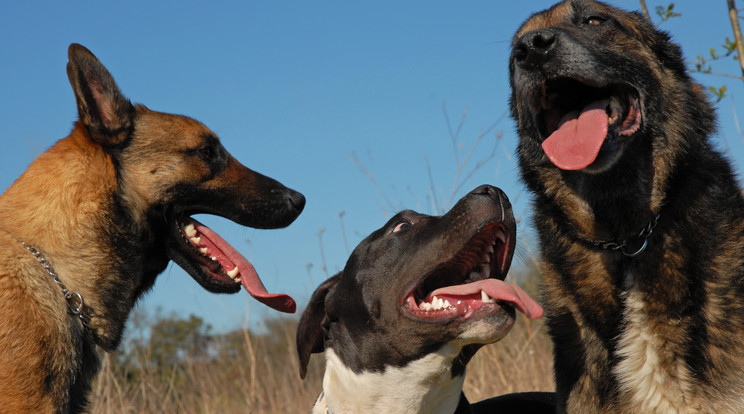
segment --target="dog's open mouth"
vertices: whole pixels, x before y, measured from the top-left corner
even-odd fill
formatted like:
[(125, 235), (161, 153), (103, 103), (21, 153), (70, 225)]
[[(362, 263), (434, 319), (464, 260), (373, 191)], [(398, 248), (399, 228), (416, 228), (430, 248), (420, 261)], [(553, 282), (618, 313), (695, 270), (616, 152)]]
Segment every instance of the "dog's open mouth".
[(542, 148), (553, 164), (564, 170), (580, 170), (593, 163), (601, 150), (616, 150), (624, 138), (632, 135), (640, 128), (641, 120), (640, 98), (637, 90), (629, 86), (617, 84), (599, 88), (590, 86), (571, 78), (557, 78), (544, 83), (540, 92), (539, 107), (536, 111), (541, 135), (547, 137), (542, 144)]
[(293, 313), (296, 309), (295, 301), (289, 296), (282, 294), (271, 294), (265, 288), (252, 264), (232, 246), (211, 229), (189, 216), (182, 215), (177, 217), (177, 225), (182, 239), (179, 243), (184, 246), (181, 251), (184, 260), (189, 260), (189, 265), (181, 267), (190, 267), (207, 275), (210, 279), (207, 283), (212, 289), (227, 292), (236, 292), (242, 285), (251, 296), (270, 307), (282, 312)]
[(417, 319), (432, 321), (459, 319), (468, 319), (481, 310), (494, 310), (500, 307), (510, 309), (515, 308), (531, 319), (542, 317), (543, 309), (519, 287), (503, 281), (510, 264), (512, 253), (505, 226), (500, 223), (493, 223), (488, 225), (469, 241), (470, 242), (449, 261), (440, 265), (419, 279), (412, 289), (402, 299), (404, 312)]

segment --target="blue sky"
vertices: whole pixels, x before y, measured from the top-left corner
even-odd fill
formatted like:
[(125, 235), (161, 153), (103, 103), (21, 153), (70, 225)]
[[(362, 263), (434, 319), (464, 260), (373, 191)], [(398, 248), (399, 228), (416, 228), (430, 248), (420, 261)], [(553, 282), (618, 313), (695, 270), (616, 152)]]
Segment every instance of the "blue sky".
[[(431, 213), (449, 203), (458, 166), (446, 118), (454, 131), (466, 111), (465, 119), (455, 144), (462, 160), (481, 132), (486, 131), (468, 166), (496, 151), (494, 156), (455, 192), (457, 198), (481, 183), (497, 184), (509, 194), (520, 217), (529, 214), (529, 199), (517, 177), (513, 156), (516, 140), (513, 121), (506, 115), (509, 90), (507, 65), (510, 39), (517, 27), (533, 12), (550, 6), (553, 1), (443, 1), (307, 2), (280, 1), (206, 2), (202, 1), (134, 2), (4, 2), (0, 7), (0, 113), (4, 149), (0, 153), (0, 190), (7, 188), (37, 155), (68, 134), (77, 115), (65, 68), (69, 43), (83, 43), (107, 66), (126, 96), (155, 110), (185, 114), (202, 121), (220, 136), (225, 146), (242, 163), (304, 193), (308, 200), (304, 213), (287, 229), (267, 231), (243, 228), (221, 219), (199, 216), (251, 259), (270, 291), (289, 293), (302, 309), (316, 286), (328, 275), (342, 268), (352, 247), (402, 207)], [(220, 330), (244, 325), (259, 326), (263, 317), (274, 314), (242, 292), (232, 296), (208, 294), (172, 263), (140, 304), (147, 309), (198, 315)], [(662, 24), (683, 47), (688, 60), (719, 45), (731, 32), (724, 1), (706, 2), (689, 0), (674, 2), (682, 17)], [(704, 84), (728, 86), (728, 97), (719, 103), (719, 134), (713, 139), (741, 165), (744, 149), (734, 118), (744, 92), (741, 81), (709, 75), (698, 77)], [(526, 261), (534, 244), (529, 237), (519, 242), (516, 269)], [(716, 64), (715, 71), (738, 74), (734, 61)], [(626, 9), (639, 9), (638, 0), (613, 2)], [(519, 223), (521, 235), (530, 234), (529, 219)], [(650, 9), (668, 2), (647, 0)], [(359, 167), (361, 163), (375, 180), (374, 184)]]

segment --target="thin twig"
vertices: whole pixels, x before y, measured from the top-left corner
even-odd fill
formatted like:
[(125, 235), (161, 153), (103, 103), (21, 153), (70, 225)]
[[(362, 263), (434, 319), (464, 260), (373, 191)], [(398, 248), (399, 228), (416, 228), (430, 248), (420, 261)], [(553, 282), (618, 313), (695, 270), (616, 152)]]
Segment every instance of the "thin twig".
[(643, 12), (649, 21), (651, 21), (651, 17), (645, 2), (645, 0), (640, 0), (641, 7)]
[(729, 11), (729, 16), (734, 34), (738, 58), (743, 76), (744, 74), (744, 46), (742, 43), (742, 34), (741, 29), (739, 25), (738, 18), (738, 12), (735, 6), (735, 0), (727, 0), (727, 3)]

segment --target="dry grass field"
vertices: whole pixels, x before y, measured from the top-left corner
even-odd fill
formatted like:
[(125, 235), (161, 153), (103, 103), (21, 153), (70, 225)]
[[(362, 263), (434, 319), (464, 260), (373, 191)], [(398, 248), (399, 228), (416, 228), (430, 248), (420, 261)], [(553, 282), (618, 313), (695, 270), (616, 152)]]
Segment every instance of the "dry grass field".
[[(318, 354), (312, 357), (307, 379), (300, 380), (294, 339), (296, 324), (295, 319), (280, 319), (268, 324), (270, 334), (255, 334), (247, 330), (234, 331), (227, 336), (220, 337), (224, 350), (205, 357), (184, 355), (170, 366), (152, 366), (152, 350), (142, 348), (125, 367), (113, 354), (103, 357), (103, 368), (95, 383), (92, 412), (108, 414), (131, 413), (292, 413), (309, 412), (321, 389), (323, 356)], [(553, 390), (551, 346), (541, 321), (530, 321), (520, 316), (512, 332), (500, 342), (482, 348), (468, 367), (465, 389), (466, 394), (471, 401), (511, 392), (538, 390)]]

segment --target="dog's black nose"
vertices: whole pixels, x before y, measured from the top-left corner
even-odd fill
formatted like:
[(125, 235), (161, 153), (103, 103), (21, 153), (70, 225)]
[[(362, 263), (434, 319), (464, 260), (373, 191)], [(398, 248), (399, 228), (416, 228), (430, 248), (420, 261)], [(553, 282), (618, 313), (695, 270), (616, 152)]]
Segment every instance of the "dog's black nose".
[(289, 192), (288, 198), (291, 205), (298, 213), (302, 212), (306, 203), (306, 200), (303, 194), (300, 193), (293, 190), (288, 190)]
[(556, 33), (549, 29), (542, 29), (529, 32), (520, 37), (514, 47), (513, 55), (516, 62), (523, 66), (531, 67), (534, 66), (539, 66), (551, 58), (555, 49), (556, 41)]
[(478, 187), (471, 191), (471, 194), (476, 195), (485, 195), (492, 196), (497, 195), (500, 193), (504, 193), (499, 188), (489, 185), (482, 185)]

